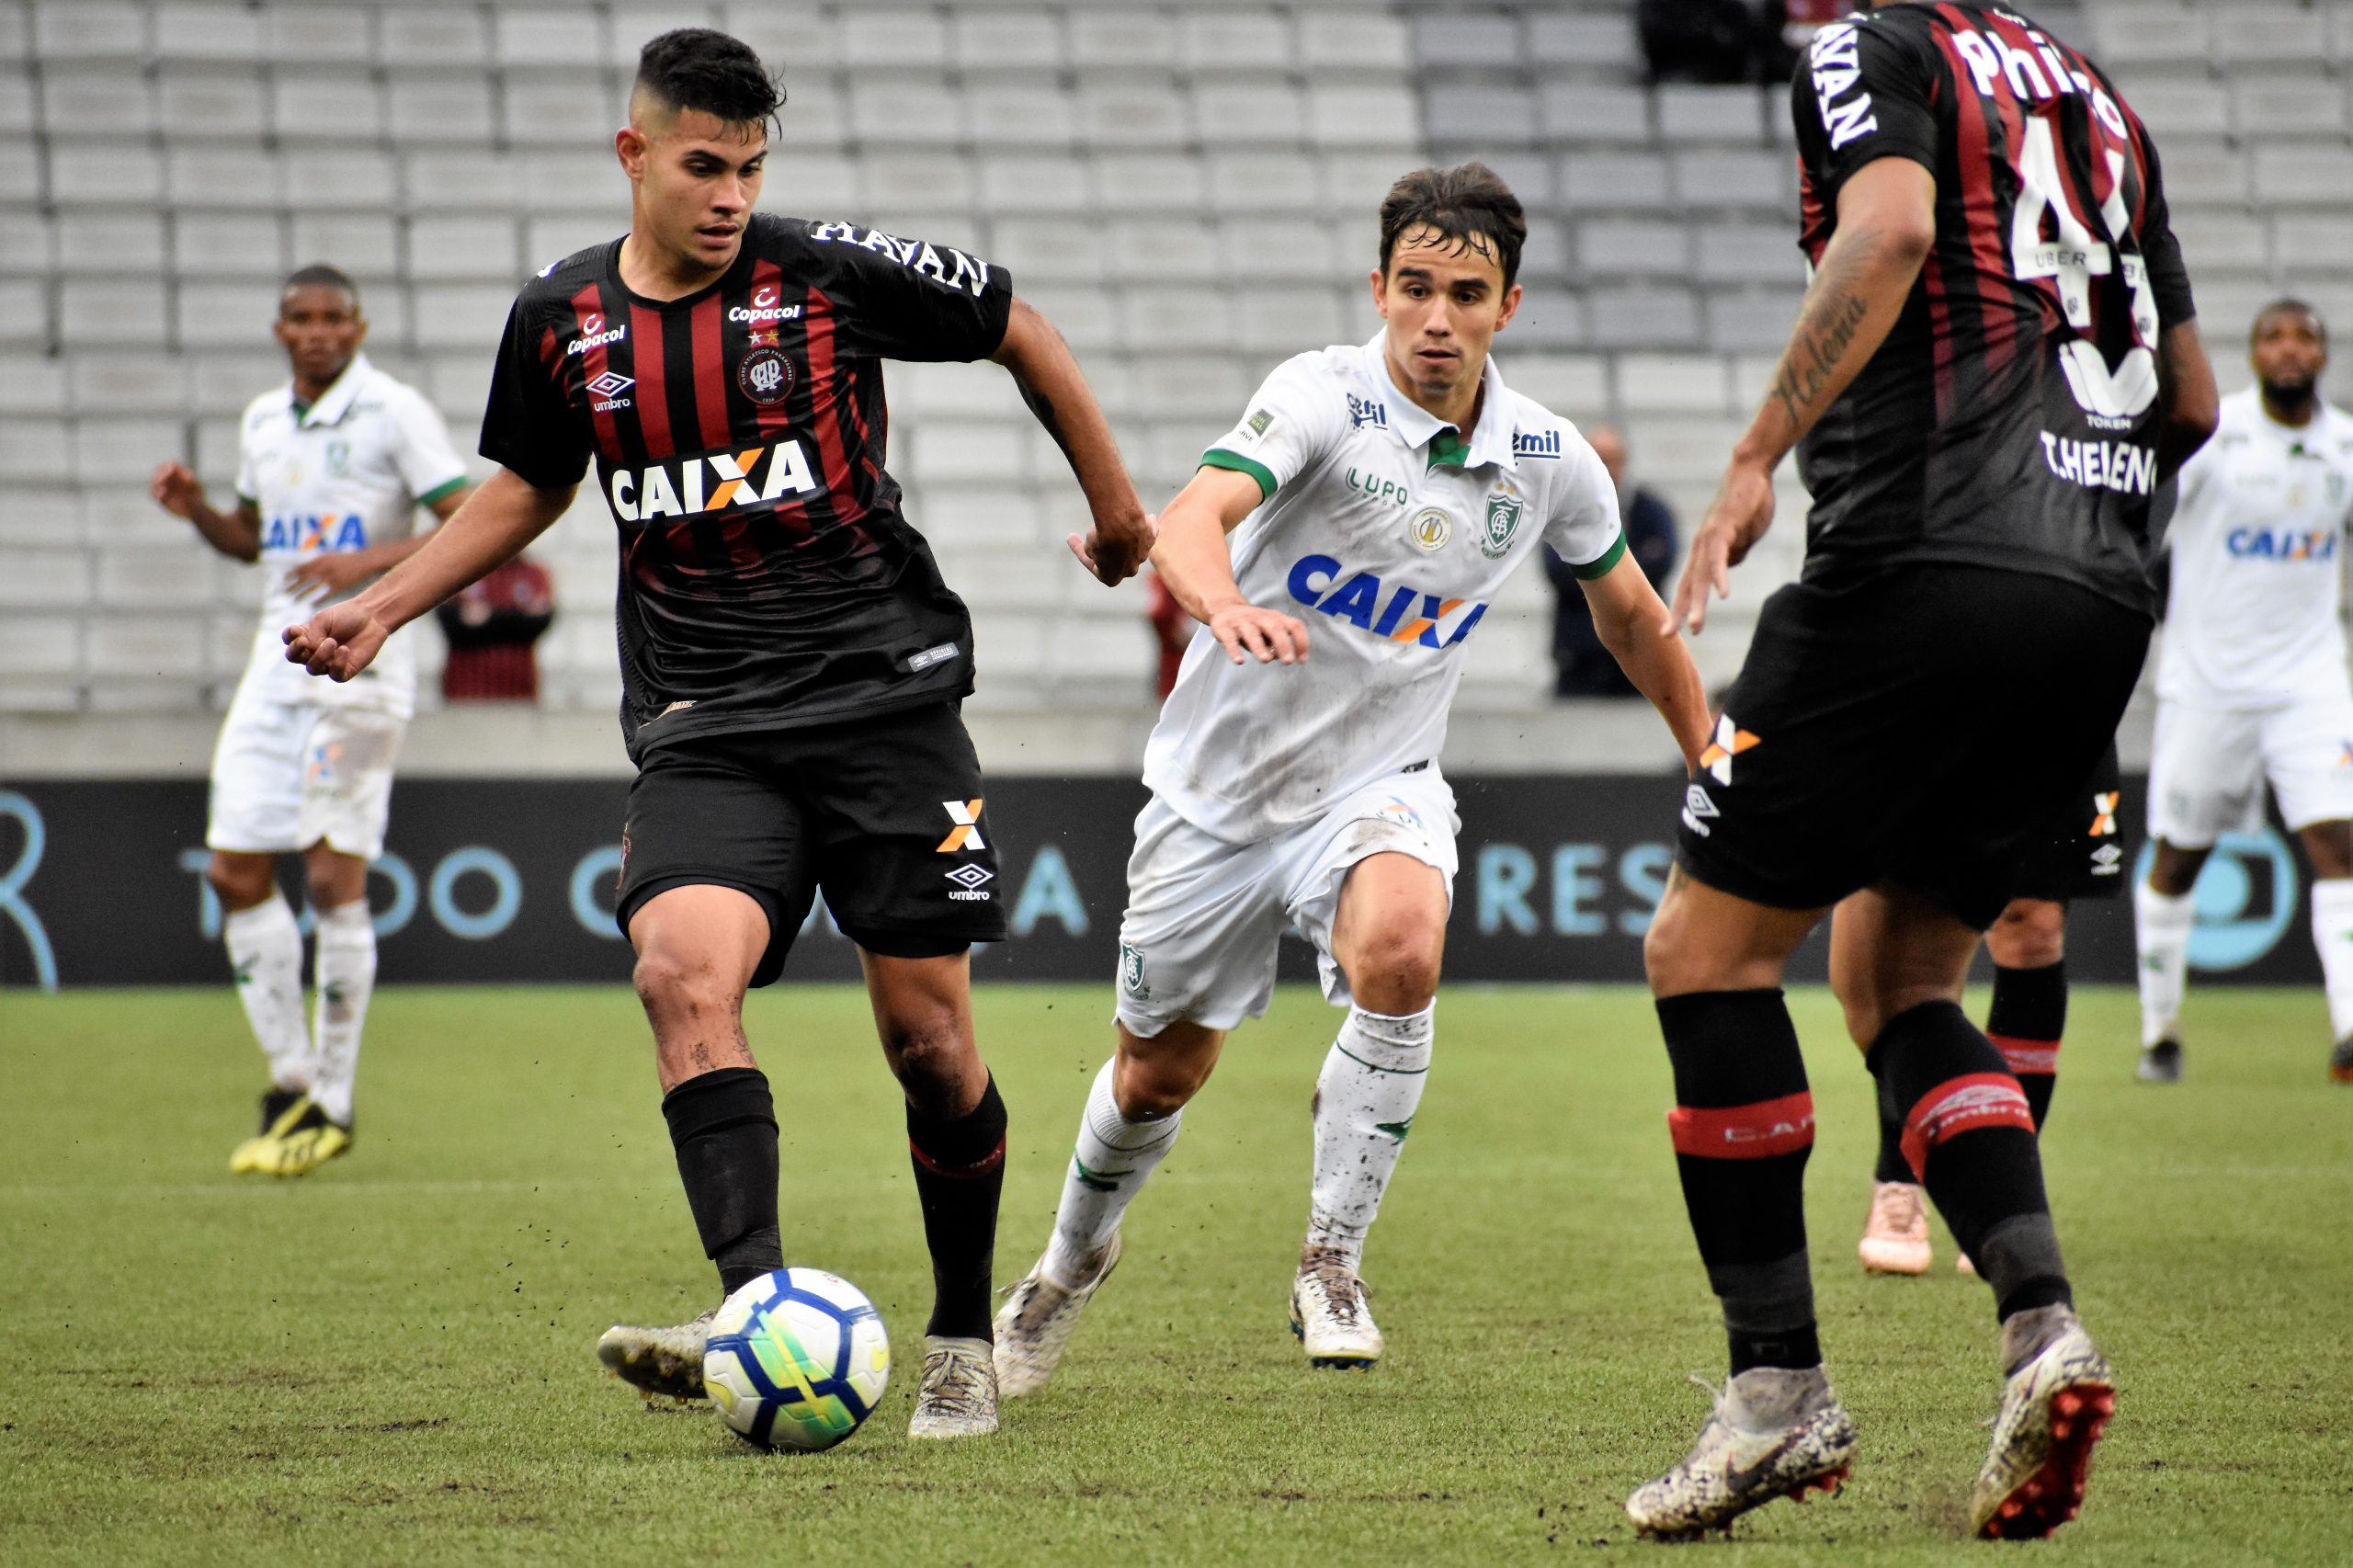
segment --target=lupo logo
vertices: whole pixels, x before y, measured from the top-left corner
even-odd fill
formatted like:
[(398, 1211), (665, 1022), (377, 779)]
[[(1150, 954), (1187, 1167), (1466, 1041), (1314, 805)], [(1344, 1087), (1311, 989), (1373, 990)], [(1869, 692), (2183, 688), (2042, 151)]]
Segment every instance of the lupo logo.
[[(2218, 840), (2193, 889), (2195, 919), (2188, 950), (2189, 966), (2203, 971), (2232, 971), (2247, 967), (2271, 953), (2285, 935), (2301, 903), (2300, 874), (2290, 848), (2277, 830), (2266, 824), (2256, 834), (2224, 834)], [(2154, 856), (2154, 844), (2144, 845), (2134, 872), (2136, 882), (2145, 878)]]

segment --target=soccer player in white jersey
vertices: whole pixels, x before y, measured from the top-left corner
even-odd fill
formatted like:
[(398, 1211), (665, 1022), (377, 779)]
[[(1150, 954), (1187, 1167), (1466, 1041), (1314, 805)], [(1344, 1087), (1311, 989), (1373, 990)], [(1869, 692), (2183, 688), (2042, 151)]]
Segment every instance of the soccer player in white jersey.
[(1268, 1006), (1281, 932), (1291, 924), (1317, 949), (1326, 998), (1348, 1011), (1315, 1085), (1311, 1214), (1290, 1312), (1311, 1366), (1370, 1366), (1384, 1349), (1358, 1273), (1367, 1233), (1414, 1119), (1432, 1055), (1434, 1005), (1456, 858), (1454, 796), (1437, 766), (1465, 647), (1504, 581), (1547, 542), (1576, 570), (1607, 646), (1665, 717), (1688, 763), (1708, 742), (1702, 684), (1620, 531), (1615, 491), (1598, 457), (1569, 424), (1506, 387), (1487, 351), (1521, 299), (1515, 277), (1526, 230), (1521, 206), (1493, 171), (1476, 164), (1404, 176), (1384, 200), (1372, 296), (1386, 326), (1371, 342), (1302, 354), (1278, 367), (1161, 517), (1153, 563), (1200, 627), (1145, 752), (1150, 800), (1137, 821), (1117, 981), (1117, 1052), (1094, 1081), (1049, 1247), (998, 1314), (995, 1344), (1002, 1395), (1034, 1391), (1052, 1372), (1078, 1314), (1119, 1259), (1121, 1212), (1174, 1142), (1185, 1106), (1209, 1077), (1228, 1031)]
[[(270, 1066), (257, 1134), (233, 1152), (231, 1170), (300, 1176), (351, 1146), (355, 1063), (378, 960), (365, 888), (367, 866), (382, 849), (393, 762), (414, 705), (415, 651), (396, 637), (361, 678), (344, 686), (313, 680), (285, 660), (278, 630), (364, 584), (416, 549), (415, 511), (421, 505), (446, 519), (466, 496), (465, 471), (438, 415), (417, 392), (374, 369), (359, 351), (368, 331), (355, 284), (336, 268), (313, 265), (287, 278), (274, 334), (290, 357), (291, 381), (253, 400), (242, 415), (236, 506), (220, 511), (186, 465), (164, 462), (150, 483), (156, 503), (190, 522), (216, 551), (261, 565), (268, 582), (252, 653), (219, 739), (211, 767), (208, 880), (222, 902), (223, 934), (241, 1000)], [(276, 881), (276, 858), (301, 853), (317, 935), (315, 1027), (303, 1017), (301, 929)]]
[(2353, 1083), (2353, 706), (2341, 620), (2341, 542), (2353, 513), (2353, 415), (2321, 400), (2317, 386), (2327, 361), (2326, 326), (2307, 303), (2285, 299), (2264, 308), (2252, 324), (2250, 358), (2258, 385), (2222, 400), (2219, 432), (2181, 471), (2178, 505), (2168, 533), (2171, 586), (2158, 672), (2159, 701), (2148, 809), (2155, 849), (2148, 876), (2135, 890), (2143, 1022), (2142, 1079), (2178, 1080), (2183, 1057), (2179, 1025), (2197, 878), (2220, 835), (2259, 824), (2266, 778), (2314, 869), (2310, 907), (2335, 1039), (2331, 1076)]

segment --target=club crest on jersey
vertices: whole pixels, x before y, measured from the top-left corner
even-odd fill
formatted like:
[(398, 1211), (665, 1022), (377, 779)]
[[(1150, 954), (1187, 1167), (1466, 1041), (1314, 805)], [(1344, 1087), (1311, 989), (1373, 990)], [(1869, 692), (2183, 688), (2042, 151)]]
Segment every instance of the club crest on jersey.
[(681, 457), (639, 469), (616, 468), (607, 473), (608, 496), (615, 517), (621, 522), (653, 524), (663, 518), (722, 512), (813, 493), (820, 488), (800, 443), (789, 437), (766, 447), (755, 447), (734, 453), (721, 452)]
[(1464, 641), (1483, 615), (1487, 606), (1459, 598), (1445, 598), (1404, 584), (1386, 585), (1376, 574), (1361, 571), (1350, 574), (1341, 562), (1328, 555), (1312, 554), (1301, 558), (1290, 571), (1287, 586), (1295, 601), (1387, 641), (1432, 648), (1451, 647)]
[(749, 400), (762, 405), (772, 405), (782, 402), (790, 392), (795, 380), (792, 363), (778, 347), (761, 347), (747, 355), (739, 364), (736, 377), (739, 388)]
[(1152, 992), (1144, 978), (1144, 960), (1141, 950), (1124, 941), (1120, 944), (1120, 971), (1122, 988), (1131, 995), (1140, 999), (1148, 999)]
[(332, 475), (341, 477), (348, 475), (351, 449), (349, 442), (343, 440), (335, 440), (328, 443), (325, 451), (327, 472)]
[(1482, 552), (1488, 559), (1498, 559), (1507, 552), (1524, 515), (1525, 504), (1520, 497), (1506, 491), (1491, 496), (1488, 501), (1480, 541)]
[(1441, 508), (1428, 506), (1413, 515), (1407, 525), (1409, 536), (1416, 547), (1427, 553), (1433, 553), (1444, 547), (1451, 539), (1453, 525), (1450, 516)]

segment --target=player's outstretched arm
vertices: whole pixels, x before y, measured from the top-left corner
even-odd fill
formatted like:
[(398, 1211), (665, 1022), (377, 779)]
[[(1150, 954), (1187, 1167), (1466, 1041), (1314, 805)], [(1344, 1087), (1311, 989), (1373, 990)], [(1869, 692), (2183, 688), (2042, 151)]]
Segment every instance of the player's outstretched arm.
[(1086, 536), (1071, 535), (1067, 542), (1081, 562), (1106, 585), (1115, 585), (1136, 574), (1152, 547), (1154, 531), (1121, 459), (1108, 423), (1065, 341), (1047, 318), (1017, 297), (1013, 301), (1004, 340), (992, 358), (1009, 370), (1032, 413), (1063, 451), (1088, 502), (1095, 527)]
[(1581, 582), (1599, 637), (1628, 677), (1656, 708), (1684, 754), (1688, 769), (1695, 769), (1709, 738), (1710, 718), (1704, 686), (1685, 642), (1663, 614), (1663, 603), (1631, 552), (1626, 552), (1605, 574)]
[(2219, 420), (2219, 393), (2194, 318), (2165, 327), (2160, 335), (2158, 351), (2159, 393), (2162, 418), (2157, 449), (2157, 477), (2160, 483), (2172, 476), (2213, 435)]
[(1735, 448), (1722, 485), (1697, 535), (1675, 596), (1671, 626), (1703, 629), (1709, 593), (1729, 597), (1729, 574), (1770, 526), (1773, 509), (1772, 474), (1779, 463), (1853, 381), (1893, 328), (1934, 241), (1935, 178), (1927, 168), (1904, 156), (1878, 157), (1850, 176), (1837, 193), (1837, 230), (1826, 246), (1764, 403)]
[(258, 559), (262, 522), (255, 505), (243, 499), (234, 512), (222, 513), (210, 505), (201, 483), (187, 466), (175, 460), (160, 463), (151, 479), (151, 497), (166, 511), (193, 524), (208, 544), (225, 556), (249, 562)]
[(415, 553), (355, 597), (324, 608), (308, 621), (284, 630), (288, 660), (339, 682), (350, 680), (369, 663), (393, 631), (516, 555), (556, 520), (569, 506), (577, 486), (541, 490), (504, 468), (484, 483)]
[(1150, 557), (1161, 580), (1186, 611), (1209, 627), (1233, 661), (1292, 664), (1306, 659), (1308, 640), (1305, 625), (1291, 616), (1252, 605), (1238, 587), (1225, 538), (1265, 497), (1256, 477), (1225, 469), (1204, 466), (1159, 516), (1157, 536)]

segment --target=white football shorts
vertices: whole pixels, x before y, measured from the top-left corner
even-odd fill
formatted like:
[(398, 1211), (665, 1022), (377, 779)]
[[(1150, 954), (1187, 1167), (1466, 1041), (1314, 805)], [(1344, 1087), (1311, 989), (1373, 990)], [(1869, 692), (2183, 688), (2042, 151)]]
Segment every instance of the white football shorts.
[(1292, 926), (1317, 949), (1324, 994), (1336, 1006), (1351, 1004), (1347, 980), (1330, 953), (1331, 932), (1347, 872), (1358, 862), (1380, 852), (1402, 852), (1439, 870), (1450, 890), (1458, 864), (1455, 836), (1460, 825), (1451, 789), (1435, 766), (1391, 776), (1348, 796), (1324, 816), (1269, 839), (1235, 845), (1192, 826), (1155, 795), (1137, 818), (1136, 839), (1129, 868), (1129, 904), (1121, 923), (1116, 1017), (1133, 1035), (1148, 1039), (1177, 1020), (1222, 1030), (1266, 1013), (1275, 985), (1279, 943), (1287, 926)]
[(2353, 819), (2353, 693), (2299, 698), (2284, 706), (2258, 709), (2219, 709), (2161, 700), (2157, 714), (2150, 778), (2149, 831), (2183, 849), (2210, 848), (2222, 834), (2256, 830), (2263, 817), (2263, 787), (2268, 778), (2287, 825), (2294, 831), (2322, 822)]
[(394, 764), (406, 724), (397, 716), (369, 709), (289, 704), (248, 698), (241, 691), (222, 729), (212, 764), (207, 846), (217, 850), (275, 853), (301, 851), (323, 841), (340, 853), (373, 861), (383, 848)]

